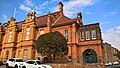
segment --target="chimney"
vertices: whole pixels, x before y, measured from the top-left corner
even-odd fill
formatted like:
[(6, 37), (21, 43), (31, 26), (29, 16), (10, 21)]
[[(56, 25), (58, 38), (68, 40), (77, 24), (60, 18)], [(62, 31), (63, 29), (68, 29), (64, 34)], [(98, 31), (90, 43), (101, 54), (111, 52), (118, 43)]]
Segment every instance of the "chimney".
[(2, 25), (1, 21), (0, 24), (1, 25)]
[(78, 12), (77, 18), (81, 18), (82, 20), (82, 13), (80, 12)]
[(48, 32), (52, 31), (51, 30), (51, 26), (52, 24), (50, 12), (48, 13), (47, 22)]
[(77, 17), (78, 18), (77, 22), (81, 25), (83, 25), (82, 20), (82, 13), (80, 12), (78, 12)]
[(59, 9), (60, 15), (63, 15), (63, 6), (64, 6), (62, 2), (59, 2)]
[(2, 25), (2, 24), (0, 21), (0, 29)]

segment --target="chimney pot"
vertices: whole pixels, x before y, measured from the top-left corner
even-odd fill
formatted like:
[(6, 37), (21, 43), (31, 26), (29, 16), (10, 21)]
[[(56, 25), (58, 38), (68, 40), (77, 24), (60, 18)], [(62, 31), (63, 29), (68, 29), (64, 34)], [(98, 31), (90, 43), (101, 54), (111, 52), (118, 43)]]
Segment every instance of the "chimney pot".
[(77, 17), (80, 18), (82, 18), (82, 13), (80, 12), (79, 11)]
[(62, 2), (59, 2), (59, 11), (62, 12), (63, 12), (63, 6), (64, 6)]

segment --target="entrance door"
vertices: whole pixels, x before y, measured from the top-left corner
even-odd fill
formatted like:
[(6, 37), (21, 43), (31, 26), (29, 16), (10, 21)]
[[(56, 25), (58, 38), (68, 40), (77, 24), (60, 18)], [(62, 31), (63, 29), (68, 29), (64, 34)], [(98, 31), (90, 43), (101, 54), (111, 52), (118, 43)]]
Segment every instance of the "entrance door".
[(94, 50), (90, 49), (86, 49), (83, 53), (83, 62), (86, 63), (97, 63), (98, 62), (96, 52)]

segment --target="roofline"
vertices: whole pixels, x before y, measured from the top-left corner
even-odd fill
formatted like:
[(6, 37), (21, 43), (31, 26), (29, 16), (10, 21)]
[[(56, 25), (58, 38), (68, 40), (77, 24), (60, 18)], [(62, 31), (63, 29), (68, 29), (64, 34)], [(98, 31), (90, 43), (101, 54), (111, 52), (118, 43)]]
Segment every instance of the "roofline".
[(38, 28), (47, 27), (47, 24), (42, 24), (44, 25), (39, 25), (37, 26)]
[(16, 24), (19, 23), (25, 22), (25, 20), (20, 20), (22, 21), (16, 22)]
[(99, 23), (91, 23), (93, 24), (88, 24), (82, 26), (88, 26), (95, 25), (99, 25)]
[[(49, 15), (47, 14), (44, 15), (36, 17), (36, 19), (39, 18)], [(49, 14), (58, 13), (59, 13), (59, 11), (55, 12)]]
[(66, 22), (62, 24), (59, 24), (52, 26), (53, 28), (58, 27), (69, 25), (72, 25), (73, 23), (78, 24), (76, 21), (72, 21), (70, 22)]

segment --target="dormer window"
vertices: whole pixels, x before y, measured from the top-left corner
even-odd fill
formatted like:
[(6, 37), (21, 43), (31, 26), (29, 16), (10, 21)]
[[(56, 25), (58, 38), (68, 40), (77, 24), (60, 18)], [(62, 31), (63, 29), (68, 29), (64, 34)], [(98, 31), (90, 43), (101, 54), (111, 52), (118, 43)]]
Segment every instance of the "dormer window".
[(12, 30), (9, 31), (8, 42), (11, 42), (12, 36)]
[(28, 26), (26, 29), (26, 36), (25, 40), (29, 40), (30, 31), (30, 27)]

